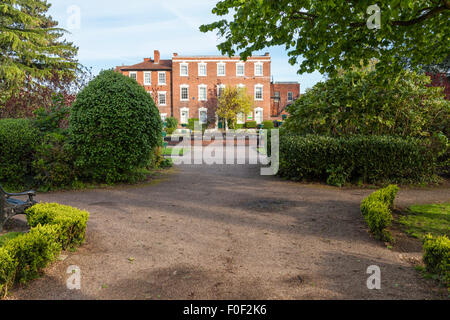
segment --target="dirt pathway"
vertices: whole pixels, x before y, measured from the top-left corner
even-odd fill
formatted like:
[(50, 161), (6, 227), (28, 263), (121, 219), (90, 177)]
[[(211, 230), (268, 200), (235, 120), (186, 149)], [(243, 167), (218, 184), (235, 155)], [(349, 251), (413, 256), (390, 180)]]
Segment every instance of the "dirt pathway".
[[(430, 282), (421, 278), (411, 265), (396, 252), (390, 250), (369, 236), (360, 214), (359, 203), (371, 190), (345, 190), (317, 185), (307, 185), (284, 181), (274, 177), (261, 177), (258, 166), (242, 166), (183, 166), (160, 183), (128, 187), (40, 195), (40, 200), (71, 205), (91, 212), (86, 244), (75, 253), (68, 253), (68, 258), (57, 262), (47, 269), (44, 276), (25, 287), (18, 287), (11, 292), (10, 299), (325, 299), (429, 299), (441, 297)], [(402, 206), (412, 203), (438, 202), (448, 200), (449, 189), (400, 191), (398, 205)], [(75, 264), (81, 268), (82, 288), (78, 292), (66, 289), (66, 268)], [(367, 267), (371, 265), (377, 265), (381, 268), (382, 290), (367, 290)]]

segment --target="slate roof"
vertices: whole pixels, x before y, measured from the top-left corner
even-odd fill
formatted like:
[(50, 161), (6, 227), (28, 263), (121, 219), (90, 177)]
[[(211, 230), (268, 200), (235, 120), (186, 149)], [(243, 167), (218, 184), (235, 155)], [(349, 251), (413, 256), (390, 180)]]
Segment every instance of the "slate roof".
[(150, 61), (146, 61), (130, 66), (122, 66), (118, 67), (119, 70), (126, 71), (132, 71), (147, 70), (151, 71), (152, 70), (172, 70), (172, 60), (160, 60), (160, 61), (159, 65), (153, 62), (155, 61), (151, 60)]

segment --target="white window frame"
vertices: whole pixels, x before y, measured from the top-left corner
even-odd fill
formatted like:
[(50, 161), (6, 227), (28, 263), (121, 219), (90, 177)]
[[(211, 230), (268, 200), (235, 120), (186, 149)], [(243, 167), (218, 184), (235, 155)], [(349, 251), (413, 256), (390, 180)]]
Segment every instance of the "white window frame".
[[(264, 74), (264, 66), (263, 62), (255, 62), (254, 67), (254, 75), (257, 76), (263, 76)], [(258, 71), (258, 66), (261, 66), (261, 73), (256, 72)]]
[(135, 79), (137, 82), (137, 72), (136, 71), (130, 72), (129, 73), (129, 77), (133, 79), (135, 78), (132, 78), (132, 75), (135, 75), (136, 79)]
[[(254, 122), (255, 120), (257, 124), (262, 124), (264, 120), (264, 109), (260, 107), (258, 107), (254, 109)], [(261, 118), (260, 121), (258, 121), (257, 114), (257, 113), (259, 110), (261, 114)]]
[[(254, 100), (257, 101), (263, 101), (264, 99), (264, 86), (261, 84), (256, 84), (254, 88)], [(261, 88), (261, 98), (257, 98), (257, 93), (259, 88)]]
[[(202, 84), (198, 86), (198, 101), (207, 101), (207, 85)], [(205, 98), (201, 97), (201, 89), (205, 88), (203, 89), (205, 89)]]
[[(199, 63), (198, 66), (198, 76), (201, 77), (206, 77), (207, 75), (207, 63), (201, 62), (203, 63)], [(201, 71), (201, 66), (204, 66), (205, 68), (205, 73), (203, 74), (201, 74), (200, 69)]]
[[(294, 98), (293, 93), (294, 92), (290, 91), (287, 93), (287, 100), (288, 102), (292, 102), (293, 100), (293, 96)], [(288, 96), (291, 95), (291, 98)]]
[(167, 113), (161, 113), (160, 115), (161, 117), (161, 119), (164, 123), (166, 121), (167, 117)]
[[(180, 76), (184, 77), (188, 77), (189, 75), (189, 64), (187, 63), (180, 63)], [(182, 72), (183, 66), (186, 66), (187, 74), (183, 74)]]
[[(217, 76), (220, 77), (225, 77), (226, 75), (226, 63), (224, 62), (221, 62), (217, 63)], [(224, 70), (224, 73), (222, 74), (219, 73), (219, 70), (220, 66), (223, 66)]]
[[(185, 107), (180, 109), (180, 124), (188, 124), (189, 116), (189, 108), (188, 108)], [(187, 114), (186, 121), (183, 121), (182, 113), (185, 111), (187, 111)]]
[[(208, 109), (203, 107), (198, 109), (199, 120), (200, 124), (207, 124), (208, 122), (208, 111), (207, 113)], [(202, 121), (201, 113), (204, 112), (206, 113), (206, 120), (207, 121), (203, 122)]]
[[(240, 63), (236, 63), (236, 76), (239, 77), (245, 77), (245, 63), (243, 62), (238, 62)], [(241, 74), (238, 73), (238, 67), (241, 66), (243, 67), (243, 73)]]
[[(167, 92), (165, 91), (158, 91), (158, 105), (161, 106), (167, 106)], [(161, 102), (160, 100), (160, 96), (163, 95), (164, 95), (165, 99), (164, 98), (165, 102), (164, 104), (159, 103)]]
[[(189, 85), (180, 85), (180, 101), (189, 101)], [(187, 99), (183, 99), (183, 95), (182, 93), (183, 89), (187, 89), (187, 95), (188, 95)]]
[(218, 85), (217, 86), (217, 97), (220, 97), (220, 89), (221, 89), (225, 90), (226, 86), (225, 84), (220, 84)]
[[(167, 84), (166, 73), (167, 72), (161, 71), (159, 72), (158, 73), (158, 85), (165, 85)], [(161, 82), (160, 79), (160, 75), (164, 75), (164, 82)]]
[[(152, 72), (150, 71), (144, 71), (143, 73), (144, 85), (147, 85), (148, 86), (152, 84)], [(149, 76), (149, 80), (151, 81), (148, 82), (146, 81), (146, 77), (147, 75)]]

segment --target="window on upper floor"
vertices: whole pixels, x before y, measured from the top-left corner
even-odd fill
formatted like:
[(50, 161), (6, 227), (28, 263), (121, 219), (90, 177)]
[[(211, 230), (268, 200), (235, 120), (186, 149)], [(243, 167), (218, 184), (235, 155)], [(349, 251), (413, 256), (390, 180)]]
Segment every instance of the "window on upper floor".
[(148, 72), (144, 72), (144, 85), (151, 85), (151, 73), (149, 70)]
[(199, 85), (199, 89), (198, 100), (201, 101), (207, 101), (207, 86), (205, 85)]
[(263, 85), (255, 85), (255, 100), (259, 101), (263, 100)]
[(181, 63), (180, 66), (180, 76), (188, 76), (189, 69), (188, 68), (188, 64), (186, 63)]
[(158, 92), (158, 104), (161, 106), (165, 106), (167, 102), (166, 99), (166, 92)]
[(198, 68), (198, 72), (199, 76), (207, 76), (207, 64), (205, 63), (199, 63)]
[(129, 72), (129, 77), (137, 81), (137, 72)]
[(182, 85), (180, 88), (180, 100), (183, 101), (189, 101), (189, 86), (187, 85)]
[(292, 102), (293, 100), (293, 92), (288, 92), (287, 100), (288, 102)]
[(225, 63), (218, 63), (217, 66), (217, 76), (225, 76), (226, 74), (226, 68)]
[(243, 63), (237, 63), (236, 66), (236, 76), (245, 76), (245, 64)]
[(217, 95), (219, 99), (222, 95), (225, 89), (225, 85), (223, 84), (219, 85), (217, 87)]
[(255, 76), (263, 76), (263, 63), (255, 63)]
[(164, 72), (158, 72), (158, 84), (161, 85), (166, 85), (166, 73)]

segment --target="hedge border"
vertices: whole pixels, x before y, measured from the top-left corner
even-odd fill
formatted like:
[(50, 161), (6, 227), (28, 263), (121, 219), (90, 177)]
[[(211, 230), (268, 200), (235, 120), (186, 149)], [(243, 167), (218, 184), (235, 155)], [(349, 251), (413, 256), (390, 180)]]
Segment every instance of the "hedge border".
[(363, 216), (369, 227), (370, 231), (374, 234), (377, 239), (385, 241), (393, 241), (392, 237), (387, 228), (391, 225), (393, 218), (391, 210), (394, 208), (394, 202), (399, 189), (398, 185), (388, 185), (390, 186), (377, 190), (362, 200), (360, 208)]
[(31, 228), (29, 232), (8, 241), (0, 249), (0, 298), (6, 296), (9, 288), (16, 282), (25, 283), (39, 276), (42, 269), (55, 260), (63, 249), (74, 248), (80, 245), (84, 242), (87, 222), (89, 218), (89, 212), (75, 208), (54, 203), (40, 203), (26, 210), (27, 220)]

